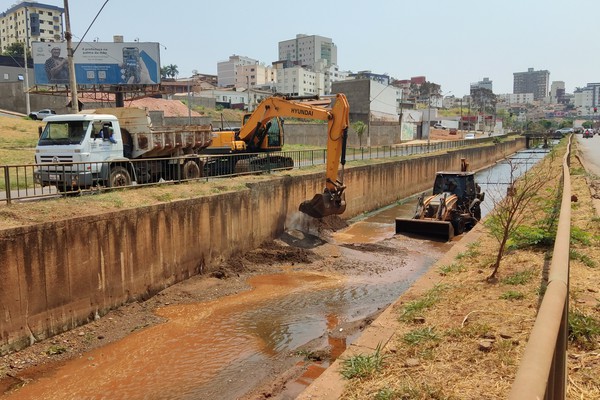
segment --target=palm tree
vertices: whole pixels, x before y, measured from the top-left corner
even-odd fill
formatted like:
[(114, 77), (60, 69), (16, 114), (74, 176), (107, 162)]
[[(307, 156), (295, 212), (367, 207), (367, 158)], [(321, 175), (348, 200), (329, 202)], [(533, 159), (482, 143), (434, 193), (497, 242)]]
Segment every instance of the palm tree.
[(351, 125), (353, 129), (357, 134), (359, 138), (359, 143), (361, 149), (362, 147), (362, 137), (364, 133), (367, 128), (367, 126), (364, 122), (359, 120), (351, 124)]
[(175, 78), (178, 74), (179, 73), (177, 65), (172, 64), (165, 66), (166, 70), (166, 76), (168, 77)]

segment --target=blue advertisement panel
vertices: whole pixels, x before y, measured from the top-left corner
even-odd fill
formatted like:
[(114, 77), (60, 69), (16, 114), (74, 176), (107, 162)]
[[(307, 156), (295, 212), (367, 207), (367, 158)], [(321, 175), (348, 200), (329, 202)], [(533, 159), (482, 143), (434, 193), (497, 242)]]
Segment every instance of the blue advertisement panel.
[[(74, 53), (74, 62), (76, 81), (78, 85), (93, 85), (102, 84), (125, 85), (156, 84), (160, 83), (160, 63), (159, 44), (151, 42), (113, 43), (92, 42), (94, 43), (81, 43)], [(66, 43), (40, 42), (32, 42), (35, 84), (45, 85), (64, 84), (69, 84), (69, 74)]]

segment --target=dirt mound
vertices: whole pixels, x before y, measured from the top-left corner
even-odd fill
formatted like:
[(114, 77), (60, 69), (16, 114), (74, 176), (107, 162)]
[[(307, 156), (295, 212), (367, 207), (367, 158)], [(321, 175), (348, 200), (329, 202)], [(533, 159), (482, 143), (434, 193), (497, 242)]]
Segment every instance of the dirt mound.
[(381, 244), (371, 243), (352, 243), (350, 244), (341, 244), (340, 246), (347, 248), (361, 251), (366, 252), (388, 254), (397, 254), (399, 250)]

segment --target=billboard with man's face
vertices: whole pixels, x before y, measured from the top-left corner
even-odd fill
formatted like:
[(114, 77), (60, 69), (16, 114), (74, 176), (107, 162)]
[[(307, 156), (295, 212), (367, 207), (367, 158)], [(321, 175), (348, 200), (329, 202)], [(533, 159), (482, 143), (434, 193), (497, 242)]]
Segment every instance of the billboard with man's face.
[[(74, 62), (76, 81), (78, 85), (113, 84), (125, 85), (132, 84), (160, 84), (160, 65), (159, 44), (150, 42), (116, 43), (110, 42), (106, 43), (94, 42), (92, 43), (81, 43), (74, 53)], [(59, 43), (47, 42), (33, 42), (32, 46), (34, 67), (35, 84), (69, 84), (69, 74), (66, 42)]]

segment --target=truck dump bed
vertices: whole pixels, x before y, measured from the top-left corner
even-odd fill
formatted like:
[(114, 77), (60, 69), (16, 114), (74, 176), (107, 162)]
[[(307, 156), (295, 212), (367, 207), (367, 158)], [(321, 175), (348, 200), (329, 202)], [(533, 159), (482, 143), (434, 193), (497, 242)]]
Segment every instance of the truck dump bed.
[(195, 154), (210, 145), (212, 140), (212, 125), (193, 125), (175, 126), (153, 127), (149, 116), (146, 110), (139, 108), (103, 108), (94, 110), (85, 110), (86, 114), (107, 114), (116, 116), (120, 124), (124, 142), (131, 140), (132, 152), (131, 156), (135, 158), (158, 157), (169, 157), (174, 155)]

